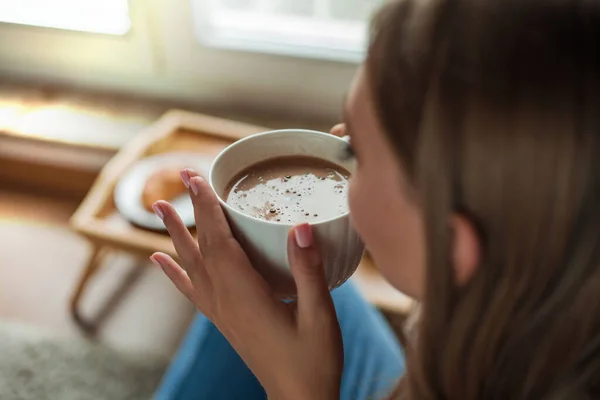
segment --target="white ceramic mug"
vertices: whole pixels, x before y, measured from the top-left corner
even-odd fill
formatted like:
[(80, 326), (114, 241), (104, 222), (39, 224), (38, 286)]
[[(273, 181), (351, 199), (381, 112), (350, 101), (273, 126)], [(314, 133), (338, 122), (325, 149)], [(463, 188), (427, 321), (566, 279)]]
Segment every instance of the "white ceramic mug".
[[(259, 219), (232, 208), (226, 202), (224, 198), (226, 187), (234, 177), (244, 169), (258, 162), (277, 157), (295, 155), (304, 155), (323, 159), (340, 166), (352, 173), (354, 169), (354, 160), (344, 158), (347, 143), (344, 139), (325, 133), (307, 130), (287, 129), (256, 134), (235, 142), (220, 153), (214, 161), (209, 174), (209, 183), (217, 195), (227, 216), (234, 235), (248, 255), (253, 265), (271, 286), (276, 294), (282, 298), (295, 298), (296, 288), (290, 270), (287, 254), (287, 236), (293, 225)], [(332, 289), (344, 283), (355, 271), (363, 255), (364, 245), (354, 228), (348, 213), (311, 224), (314, 236), (320, 249), (328, 285)]]

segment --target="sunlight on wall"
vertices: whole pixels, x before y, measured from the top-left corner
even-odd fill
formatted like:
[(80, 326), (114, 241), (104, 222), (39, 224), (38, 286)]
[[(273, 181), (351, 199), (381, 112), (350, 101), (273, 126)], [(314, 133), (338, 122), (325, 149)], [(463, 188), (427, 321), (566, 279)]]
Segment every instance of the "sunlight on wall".
[(122, 35), (128, 32), (131, 26), (127, 0), (4, 0), (0, 0), (0, 22), (88, 32), (118, 35)]

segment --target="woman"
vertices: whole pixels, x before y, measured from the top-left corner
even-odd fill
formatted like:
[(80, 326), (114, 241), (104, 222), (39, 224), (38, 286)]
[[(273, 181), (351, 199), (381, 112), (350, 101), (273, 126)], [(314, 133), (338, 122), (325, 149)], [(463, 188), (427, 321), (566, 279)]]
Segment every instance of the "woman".
[[(409, 0), (391, 4), (379, 14), (365, 66), (358, 73), (345, 105), (347, 129), (359, 164), (350, 184), (349, 204), (356, 225), (379, 268), (396, 288), (420, 300), (419, 315), (407, 345), (405, 373), (398, 346), (379, 317), (363, 303), (350, 286), (332, 292), (339, 319), (325, 285), (309, 225), (299, 225), (290, 234), (288, 245), (299, 296), (295, 309), (279, 303), (253, 269), (230, 232), (215, 197), (201, 177), (185, 175), (201, 227), (199, 245), (193, 241), (170, 206), (163, 201), (157, 204), (184, 264), (180, 267), (163, 253), (152, 257), (179, 288), (219, 329), (251, 370), (222, 368), (207, 339), (195, 354), (181, 353), (173, 368), (181, 367), (183, 357), (200, 358), (183, 380), (168, 374), (158, 398), (259, 398), (267, 393), (270, 399), (343, 399), (378, 396), (402, 399), (600, 399), (600, 86), (600, 2), (593, 0)], [(218, 335), (205, 318), (197, 320), (193, 334), (204, 338)], [(248, 390), (235, 392), (236, 382), (242, 382)], [(197, 391), (184, 391), (199, 382)], [(211, 363), (220, 376), (209, 373)], [(345, 365), (342, 373), (342, 336)], [(392, 395), (387, 392), (399, 378)]]

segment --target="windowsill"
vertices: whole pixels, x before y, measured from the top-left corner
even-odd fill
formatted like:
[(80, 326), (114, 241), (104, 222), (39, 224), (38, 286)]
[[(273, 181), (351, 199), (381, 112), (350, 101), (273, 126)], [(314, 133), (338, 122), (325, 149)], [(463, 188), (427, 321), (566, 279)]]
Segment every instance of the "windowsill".
[(167, 108), (149, 104), (141, 105), (139, 101), (126, 100), (108, 96), (98, 96), (58, 89), (49, 89), (42, 86), (34, 86), (14, 84), (0, 85), (0, 132), (9, 136), (43, 142), (116, 151), (143, 128), (160, 116)]
[[(0, 81), (0, 156), (37, 160), (56, 159), (56, 163), (83, 163), (92, 152), (103, 156), (115, 154), (121, 147), (168, 110), (174, 108), (182, 108), (277, 129), (294, 127), (321, 130), (327, 130), (334, 122), (311, 121), (276, 115), (259, 115), (250, 111), (228, 109), (208, 110), (204, 107), (172, 103), (140, 98), (128, 97), (107, 93), (94, 93), (28, 83), (9, 83)], [(55, 150), (60, 150), (55, 158), (48, 156)], [(96, 168), (97, 160), (84, 168)], [(24, 146), (28, 146), (38, 150), (26, 151)], [(65, 150), (70, 152), (71, 156), (65, 157)]]
[(277, 42), (262, 41), (258, 39), (254, 40), (246, 38), (242, 38), (230, 35), (224, 35), (200, 39), (202, 44), (213, 48), (236, 51), (287, 57), (311, 60), (318, 60), (345, 63), (356, 65), (360, 64), (364, 58), (364, 54), (358, 51), (335, 49), (330, 49), (322, 47), (316, 47), (276, 43)]

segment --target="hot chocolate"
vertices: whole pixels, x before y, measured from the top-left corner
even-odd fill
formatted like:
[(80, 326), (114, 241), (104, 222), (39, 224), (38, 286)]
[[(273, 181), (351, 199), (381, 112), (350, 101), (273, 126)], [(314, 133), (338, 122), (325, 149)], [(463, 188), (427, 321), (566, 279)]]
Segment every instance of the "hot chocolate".
[(286, 156), (269, 159), (250, 166), (234, 177), (226, 187), (224, 198), (228, 204), (239, 211), (260, 219), (289, 224), (326, 220), (344, 214), (348, 211), (347, 195), (349, 172), (330, 162), (318, 158), (305, 156)]

